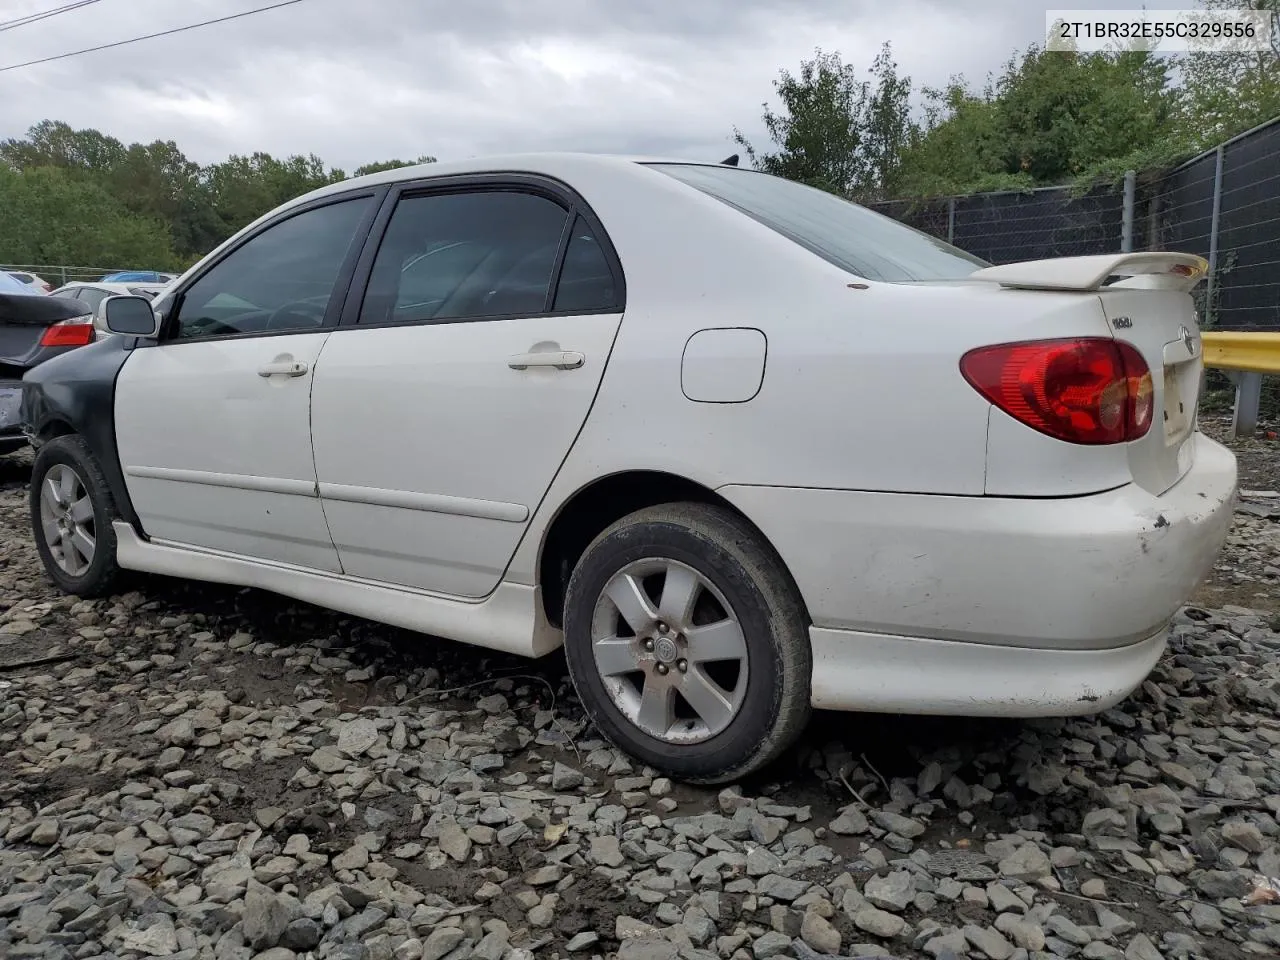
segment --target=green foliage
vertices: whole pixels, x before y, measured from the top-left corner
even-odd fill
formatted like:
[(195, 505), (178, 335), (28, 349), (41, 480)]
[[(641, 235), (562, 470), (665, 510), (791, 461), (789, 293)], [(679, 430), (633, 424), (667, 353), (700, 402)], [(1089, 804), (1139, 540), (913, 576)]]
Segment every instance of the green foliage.
[(839, 54), (817, 50), (812, 58), (802, 61), (798, 76), (782, 69), (773, 87), (783, 106), (779, 113), (763, 103), (763, 121), (775, 151), (759, 152), (736, 127), (733, 136), (756, 168), (843, 195), (884, 195), (894, 183), (902, 149), (917, 132), (910, 115), (911, 78), (899, 75), (887, 42), (873, 63), (868, 80), (862, 80), (853, 66), (845, 63)]
[(0, 219), (0, 263), (77, 264), (109, 267), (122, 264), (147, 264), (163, 270), (179, 265), (164, 223), (133, 213), (101, 184), (57, 166), (32, 167), (21, 171), (0, 165), (0, 205), (5, 213)]
[(356, 169), (352, 176), (357, 177), (411, 166), (436, 162), (436, 157), (424, 155), (413, 161), (404, 161), (397, 159), (366, 164)]
[[(25, 137), (0, 140), (0, 262), (179, 269), (190, 265), (227, 237), (282, 203), (318, 187), (346, 179), (345, 171), (328, 167), (315, 155), (277, 158), (261, 151), (205, 166), (188, 159), (173, 141), (127, 144), (94, 129), (76, 130), (65, 123), (47, 120), (33, 126)], [(360, 167), (356, 175), (435, 161), (425, 155), (416, 161), (393, 160)]]

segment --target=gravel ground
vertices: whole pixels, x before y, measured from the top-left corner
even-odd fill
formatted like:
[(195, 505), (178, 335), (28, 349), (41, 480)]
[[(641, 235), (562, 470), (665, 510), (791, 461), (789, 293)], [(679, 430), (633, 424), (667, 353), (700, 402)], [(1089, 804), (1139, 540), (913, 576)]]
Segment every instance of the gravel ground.
[[(131, 592), (93, 603), (57, 595), (45, 581), (27, 530), (28, 457), (0, 459), (0, 957), (140, 957), (385, 960), (517, 960), (612, 957), (634, 960), (848, 956), (1222, 960), (1280, 954), (1280, 891), (1267, 892), (1265, 877), (1280, 878), (1280, 673), (1276, 583), (1280, 569), (1280, 498), (1242, 499), (1229, 546), (1210, 584), (1177, 618), (1170, 652), (1136, 696), (1103, 715), (1064, 722), (966, 722), (819, 715), (806, 740), (770, 778), (720, 792), (686, 789), (634, 767), (586, 728), (559, 657), (532, 664), (347, 618), (252, 591), (145, 578)], [(1280, 488), (1280, 441), (1238, 443), (1245, 490)]]

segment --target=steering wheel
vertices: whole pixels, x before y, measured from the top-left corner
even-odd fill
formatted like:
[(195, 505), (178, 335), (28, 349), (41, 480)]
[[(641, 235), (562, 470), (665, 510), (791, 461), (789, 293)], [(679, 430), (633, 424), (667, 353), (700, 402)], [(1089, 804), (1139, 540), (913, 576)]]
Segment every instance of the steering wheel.
[(318, 303), (313, 300), (298, 300), (285, 303), (270, 314), (263, 329), (320, 327), (323, 323), (327, 305), (327, 298), (325, 303)]

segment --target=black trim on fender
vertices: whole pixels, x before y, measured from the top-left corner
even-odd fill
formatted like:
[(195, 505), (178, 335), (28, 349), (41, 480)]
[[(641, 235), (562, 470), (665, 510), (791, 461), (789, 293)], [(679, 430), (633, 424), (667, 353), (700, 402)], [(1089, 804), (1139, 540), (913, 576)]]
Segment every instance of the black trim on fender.
[(82, 437), (100, 464), (122, 518), (142, 534), (140, 522), (130, 500), (119, 458), (114, 425), (114, 402), (118, 375), (130, 355), (134, 338), (112, 336), (57, 356), (28, 371), (24, 377), (20, 416), (23, 431), (34, 446), (58, 434), (75, 433)]

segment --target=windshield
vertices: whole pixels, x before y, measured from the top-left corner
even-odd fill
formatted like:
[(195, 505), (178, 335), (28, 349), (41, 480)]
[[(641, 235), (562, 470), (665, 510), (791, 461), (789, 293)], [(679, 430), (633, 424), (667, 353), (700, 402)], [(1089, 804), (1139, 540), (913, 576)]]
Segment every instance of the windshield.
[(649, 164), (655, 168), (726, 203), (852, 274), (870, 280), (897, 282), (961, 279), (990, 264), (949, 244), (833, 194), (782, 178), (736, 167), (693, 164)]

